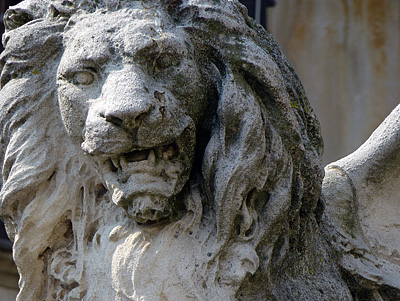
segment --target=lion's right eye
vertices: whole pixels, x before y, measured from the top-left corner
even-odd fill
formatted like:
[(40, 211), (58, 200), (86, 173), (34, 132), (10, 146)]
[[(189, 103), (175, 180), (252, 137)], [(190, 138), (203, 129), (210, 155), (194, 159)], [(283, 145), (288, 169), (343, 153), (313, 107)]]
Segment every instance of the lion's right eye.
[(89, 85), (93, 83), (95, 79), (95, 77), (91, 72), (85, 71), (79, 71), (81, 72), (76, 72), (73, 77), (74, 83), (82, 85)]

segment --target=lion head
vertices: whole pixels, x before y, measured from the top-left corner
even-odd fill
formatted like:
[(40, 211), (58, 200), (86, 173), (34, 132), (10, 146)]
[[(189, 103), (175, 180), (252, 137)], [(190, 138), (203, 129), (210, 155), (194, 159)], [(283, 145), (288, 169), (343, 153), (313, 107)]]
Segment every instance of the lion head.
[(118, 11), (105, 14), (99, 11), (70, 18), (74, 23), (65, 35), (64, 44), (65, 50), (60, 63), (57, 80), (61, 115), (67, 130), (84, 152), (90, 155), (95, 162), (108, 190), (112, 192), (112, 200), (126, 209), (128, 214), (140, 223), (155, 222), (172, 216), (174, 212), (175, 200), (188, 180), (195, 155), (196, 129), (198, 124), (205, 121), (206, 110), (214, 89), (210, 76), (203, 76), (195, 59), (195, 50), (190, 46), (189, 38), (182, 29), (178, 29), (168, 23), (167, 18), (162, 16), (155, 17), (133, 7), (130, 11)]
[[(322, 149), (319, 126), (298, 78), (272, 37), (248, 17), (244, 7), (236, 1), (174, 1), (34, 1), (27, 0), (6, 14), (7, 32), (5, 39), (6, 52), (2, 56), (2, 95), (11, 95), (2, 101), (2, 106), (11, 108), (1, 112), (1, 124), (13, 123), (1, 133), (6, 145), (2, 151), (3, 166), (2, 213), (20, 240), (32, 230), (20, 225), (36, 224), (39, 217), (25, 214), (29, 208), (43, 209), (45, 203), (55, 211), (42, 223), (58, 229), (44, 231), (48, 238), (33, 251), (14, 255), (37, 264), (34, 273), (21, 270), (22, 281), (20, 298), (81, 298), (160, 299), (166, 298), (223, 300), (276, 298), (286, 292), (300, 291), (301, 284), (322, 287), (340, 296), (342, 289), (334, 268), (322, 258), (327, 257), (323, 243), (319, 240), (317, 223), (321, 210), (318, 201), (323, 173), (320, 160)], [(314, 266), (328, 265), (335, 276), (327, 283), (310, 273), (300, 279), (291, 271), (305, 269), (304, 260), (313, 260), (306, 250), (320, 255)], [(16, 79), (8, 75), (7, 70), (14, 70), (19, 39), (26, 41), (26, 57)], [(29, 160), (44, 168), (34, 168), (27, 174), (25, 184), (19, 186), (15, 175), (28, 165)], [(24, 83), (45, 70), (44, 78), (34, 81), (36, 94)], [(12, 109), (18, 103), (33, 109), (25, 110)], [(39, 27), (41, 39), (33, 41)], [(35, 239), (31, 237), (23, 241), (30, 245)], [(29, 135), (33, 128), (39, 135)]]

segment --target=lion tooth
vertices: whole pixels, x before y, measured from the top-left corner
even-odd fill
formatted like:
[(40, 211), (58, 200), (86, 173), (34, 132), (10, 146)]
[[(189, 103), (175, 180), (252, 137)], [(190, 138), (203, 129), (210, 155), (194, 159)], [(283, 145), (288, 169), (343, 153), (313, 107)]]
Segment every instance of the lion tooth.
[(120, 160), (118, 158), (114, 157), (112, 158), (111, 159), (111, 160), (114, 166), (118, 169), (122, 168), (121, 167), (120, 164)]
[(127, 169), (128, 167), (128, 163), (125, 157), (123, 156), (121, 156), (119, 162), (120, 162), (120, 166), (122, 170)]
[(164, 169), (166, 175), (171, 178), (176, 178), (179, 173), (180, 173), (181, 169), (180, 167), (169, 164)]
[(118, 240), (122, 238), (128, 237), (127, 236), (131, 233), (126, 228), (120, 225), (118, 225), (110, 232), (109, 237), (110, 241), (116, 242)]
[(152, 148), (149, 152), (148, 158), (147, 159), (150, 164), (154, 164), (156, 161), (156, 157), (155, 152)]
[(115, 188), (112, 195), (112, 200), (115, 204), (119, 205), (118, 204), (122, 203), (124, 199), (124, 194), (125, 196), (124, 192), (119, 189), (115, 187)]

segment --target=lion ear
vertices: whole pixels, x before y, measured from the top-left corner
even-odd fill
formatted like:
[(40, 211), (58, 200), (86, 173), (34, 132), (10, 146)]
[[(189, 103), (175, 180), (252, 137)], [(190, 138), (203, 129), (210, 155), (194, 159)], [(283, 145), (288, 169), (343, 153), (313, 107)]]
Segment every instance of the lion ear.
[(6, 31), (10, 31), (20, 27), (35, 19), (44, 18), (47, 10), (47, 17), (51, 19), (60, 18), (66, 18), (68, 19), (75, 10), (73, 2), (68, 1), (64, 1), (60, 4), (51, 4), (47, 7), (41, 7), (41, 9), (33, 8), (28, 5), (24, 7), (15, 7), (7, 10), (4, 15), (3, 21)]
[(34, 18), (32, 14), (25, 9), (20, 8), (16, 8), (14, 9), (10, 9), (5, 12), (3, 21), (6, 31), (9, 31), (17, 28), (33, 20)]
[(47, 9), (47, 16), (51, 18), (52, 19), (60, 18), (69, 19), (72, 14), (76, 11), (76, 9), (73, 3), (69, 1), (64, 1), (60, 4), (50, 4)]

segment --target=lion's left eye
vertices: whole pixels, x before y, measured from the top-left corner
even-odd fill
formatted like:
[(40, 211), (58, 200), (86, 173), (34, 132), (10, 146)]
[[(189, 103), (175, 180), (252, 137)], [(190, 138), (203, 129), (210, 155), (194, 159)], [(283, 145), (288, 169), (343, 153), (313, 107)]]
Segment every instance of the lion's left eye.
[(95, 77), (91, 72), (85, 71), (79, 71), (81, 72), (76, 72), (73, 77), (74, 81), (76, 84), (85, 85), (89, 85), (93, 83), (95, 79)]
[(154, 71), (159, 71), (164, 70), (172, 66), (173, 66), (177, 65), (179, 61), (179, 57), (177, 55), (169, 54), (161, 54), (163, 55), (159, 55), (154, 61), (153, 64), (156, 70)]

